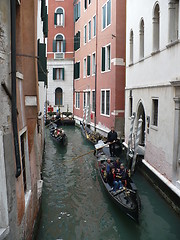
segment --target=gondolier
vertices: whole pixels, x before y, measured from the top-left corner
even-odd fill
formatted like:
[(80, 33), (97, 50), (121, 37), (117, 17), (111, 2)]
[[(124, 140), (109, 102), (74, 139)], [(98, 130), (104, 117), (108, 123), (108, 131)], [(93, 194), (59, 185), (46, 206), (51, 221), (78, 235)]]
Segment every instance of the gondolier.
[(107, 141), (111, 143), (109, 146), (110, 153), (111, 157), (115, 156), (115, 143), (117, 140), (117, 132), (115, 132), (114, 127), (111, 127), (111, 131), (109, 132), (107, 137)]

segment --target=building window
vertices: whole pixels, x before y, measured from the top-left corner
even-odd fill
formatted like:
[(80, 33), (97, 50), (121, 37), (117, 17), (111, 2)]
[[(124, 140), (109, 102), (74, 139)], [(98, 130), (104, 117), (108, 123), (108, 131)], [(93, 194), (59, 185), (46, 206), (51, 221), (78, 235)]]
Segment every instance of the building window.
[(84, 8), (86, 11), (87, 7), (87, 0), (84, 0)]
[(62, 106), (63, 104), (63, 93), (62, 88), (56, 88), (55, 93), (55, 105), (57, 105), (60, 106), (58, 105)]
[(154, 126), (158, 126), (158, 99), (152, 99), (152, 125)]
[(97, 36), (96, 35), (96, 16), (94, 16), (93, 19), (93, 37)]
[(92, 55), (92, 75), (94, 75), (96, 70), (96, 55), (94, 52)]
[(102, 8), (102, 29), (104, 29), (111, 24), (111, 0), (109, 0)]
[(107, 71), (111, 69), (111, 46), (109, 45), (105, 47), (102, 47), (102, 53), (101, 68), (102, 72)]
[(64, 68), (53, 68), (53, 80), (64, 80)]
[(178, 39), (179, 20), (179, 0), (170, 0), (169, 5), (169, 38), (169, 42), (172, 42)]
[(89, 56), (87, 56), (87, 76), (90, 76), (90, 69), (91, 57)]
[(64, 26), (65, 19), (64, 18), (65, 14), (64, 13), (64, 9), (62, 8), (58, 8), (54, 14), (54, 25), (59, 26)]
[(84, 58), (83, 65), (83, 77), (85, 78), (86, 77), (87, 67), (86, 58)]
[(78, 31), (74, 37), (74, 51), (78, 50), (80, 47), (80, 31)]
[(96, 100), (95, 91), (94, 89), (92, 92), (92, 112), (95, 112), (95, 104)]
[(131, 95), (129, 98), (129, 117), (131, 117), (133, 113), (133, 99)]
[(109, 116), (110, 114), (110, 90), (101, 90), (101, 114)]
[(60, 53), (58, 52), (64, 53), (66, 48), (66, 42), (62, 34), (58, 34), (54, 40), (53, 41), (53, 52), (57, 52)]
[(90, 42), (91, 38), (91, 19), (88, 24), (89, 30), (88, 39)]
[(25, 161), (26, 163), (25, 158), (25, 149), (26, 143), (25, 145), (26, 139), (26, 133), (23, 133), (20, 137), (21, 150), (21, 154), (22, 168), (23, 180), (24, 190), (25, 194), (27, 190), (27, 183), (26, 170), (26, 166)]
[(90, 6), (91, 3), (91, 0), (88, 0)]
[(74, 79), (79, 79), (80, 77), (80, 62), (76, 62), (74, 65)]
[(81, 14), (80, 15), (81, 8), (80, 3), (81, 5), (80, 0), (78, 3), (74, 5), (74, 22), (75, 22), (79, 19)]
[(84, 28), (84, 44), (88, 43), (87, 42), (87, 25), (85, 25)]
[(80, 109), (80, 92), (76, 92), (75, 97), (75, 105), (76, 109)]
[(83, 92), (83, 110), (86, 106), (86, 92)]
[(157, 3), (154, 9), (153, 22), (153, 51), (158, 51), (160, 46), (160, 42), (159, 44), (160, 40), (160, 11), (159, 4)]
[(133, 62), (134, 46), (134, 44), (133, 40), (134, 42), (133, 36), (133, 32), (131, 29), (130, 36), (130, 64), (134, 63)]
[(140, 37), (140, 59), (144, 58), (144, 20), (142, 19), (140, 23), (140, 33), (139, 31)]

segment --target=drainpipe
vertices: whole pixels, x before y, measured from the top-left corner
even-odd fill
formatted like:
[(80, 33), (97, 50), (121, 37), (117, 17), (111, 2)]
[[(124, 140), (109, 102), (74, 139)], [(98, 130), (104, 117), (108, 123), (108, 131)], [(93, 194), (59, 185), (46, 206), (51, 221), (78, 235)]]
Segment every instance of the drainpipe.
[(16, 178), (20, 177), (21, 171), (20, 157), (19, 146), (18, 130), (17, 125), (17, 117), (16, 94), (16, 2), (15, 0), (11, 0), (10, 2), (11, 6), (11, 78), (12, 102), (12, 121), (14, 140), (15, 155), (16, 161)]
[(97, 47), (98, 41), (97, 43), (98, 39), (97, 40), (98, 36), (98, 1), (96, 0), (96, 57), (95, 72), (95, 111), (94, 126), (96, 132), (97, 117), (97, 107), (96, 109), (97, 101), (97, 55), (98, 45)]

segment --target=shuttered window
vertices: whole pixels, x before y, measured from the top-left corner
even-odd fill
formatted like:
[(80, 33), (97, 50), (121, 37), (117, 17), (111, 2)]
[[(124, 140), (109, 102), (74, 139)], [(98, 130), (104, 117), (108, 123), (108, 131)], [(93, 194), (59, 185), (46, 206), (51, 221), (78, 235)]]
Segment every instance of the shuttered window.
[(94, 16), (93, 19), (93, 37), (96, 36), (96, 16)]
[(111, 0), (109, 0), (102, 8), (102, 29), (104, 29), (111, 24)]
[(109, 0), (107, 3), (107, 27), (111, 22), (111, 0)]
[(74, 79), (76, 79), (80, 78), (80, 62), (76, 62), (74, 65)]
[(79, 49), (80, 47), (80, 31), (78, 31), (74, 37), (74, 49), (75, 51)]
[(92, 112), (95, 112), (95, 91), (92, 91)]
[(60, 26), (64, 26), (65, 17), (64, 10), (62, 8), (58, 8), (54, 14), (54, 25)]
[(101, 67), (102, 65), (101, 70), (104, 71), (105, 71), (105, 47), (102, 47), (102, 56)]
[(90, 20), (88, 24), (89, 30), (88, 39), (90, 42), (91, 38), (91, 21)]
[(80, 92), (76, 92), (75, 97), (76, 98), (75, 101), (75, 105), (76, 109), (79, 109), (80, 107)]
[(60, 33), (59, 35), (57, 35), (55, 40), (53, 40), (53, 52), (66, 52), (66, 41)]
[(53, 68), (53, 80), (64, 80), (64, 68)]
[(38, 42), (38, 81), (44, 81), (45, 85), (47, 85), (47, 64), (46, 49), (46, 44), (42, 43), (41, 44), (39, 39)]
[(74, 5), (74, 22), (75, 22), (80, 18), (81, 12), (81, 2), (79, 1), (78, 3)]
[(90, 76), (90, 67), (91, 57), (89, 56), (87, 56), (87, 76)]

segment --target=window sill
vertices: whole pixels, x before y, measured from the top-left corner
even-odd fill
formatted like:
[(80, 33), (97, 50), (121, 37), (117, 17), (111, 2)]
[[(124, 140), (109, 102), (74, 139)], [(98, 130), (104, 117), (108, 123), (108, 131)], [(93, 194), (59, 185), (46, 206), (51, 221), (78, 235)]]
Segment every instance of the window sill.
[(0, 239), (3, 239), (8, 235), (9, 231), (9, 226), (5, 228), (0, 228)]
[(144, 57), (140, 59), (139, 62), (143, 62), (144, 61)]
[(110, 70), (101, 71), (101, 73), (106, 73), (111, 72), (111, 68)]
[(158, 131), (158, 126), (153, 125), (152, 124), (150, 128), (156, 131)]
[(155, 50), (157, 51), (153, 51), (151, 54), (151, 56), (153, 56), (161, 52), (159, 51), (161, 50)]
[(166, 48), (169, 48), (179, 43), (179, 39), (178, 39), (174, 41), (173, 41), (166, 45)]
[(108, 117), (110, 117), (110, 115), (102, 114), (101, 112), (101, 116)]

